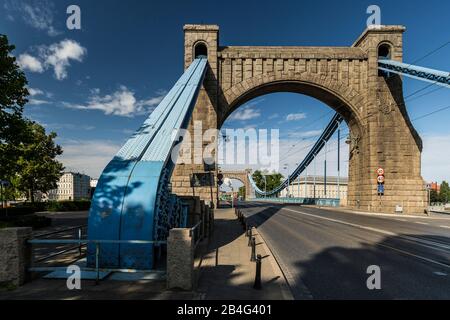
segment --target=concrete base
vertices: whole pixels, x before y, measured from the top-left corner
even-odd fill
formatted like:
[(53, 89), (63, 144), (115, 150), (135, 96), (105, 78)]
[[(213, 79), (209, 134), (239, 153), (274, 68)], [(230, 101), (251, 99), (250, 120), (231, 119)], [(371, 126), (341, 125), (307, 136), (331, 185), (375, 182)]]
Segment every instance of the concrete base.
[(31, 249), (27, 242), (32, 236), (32, 228), (6, 228), (4, 229), (0, 229), (0, 284), (19, 286), (25, 283), (27, 279), (27, 269), (30, 265), (31, 261)]

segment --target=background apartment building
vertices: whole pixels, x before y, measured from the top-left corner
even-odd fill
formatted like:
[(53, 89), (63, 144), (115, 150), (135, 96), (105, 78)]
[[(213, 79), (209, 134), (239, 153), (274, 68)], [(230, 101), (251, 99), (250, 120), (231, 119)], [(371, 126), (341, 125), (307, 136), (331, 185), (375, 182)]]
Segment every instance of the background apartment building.
[(90, 184), (91, 178), (87, 175), (79, 173), (67, 172), (62, 175), (60, 179), (57, 183), (57, 189), (50, 190), (48, 194), (48, 199), (52, 201), (73, 200), (90, 199)]
[[(344, 206), (347, 204), (347, 196), (348, 178), (344, 177), (339, 178), (331, 176), (327, 177), (325, 187), (325, 180), (323, 176), (308, 176), (307, 178), (303, 177), (294, 181), (290, 181), (289, 193), (292, 197), (307, 198), (326, 198), (341, 199), (341, 205)], [(287, 188), (281, 191), (281, 197), (287, 197)]]

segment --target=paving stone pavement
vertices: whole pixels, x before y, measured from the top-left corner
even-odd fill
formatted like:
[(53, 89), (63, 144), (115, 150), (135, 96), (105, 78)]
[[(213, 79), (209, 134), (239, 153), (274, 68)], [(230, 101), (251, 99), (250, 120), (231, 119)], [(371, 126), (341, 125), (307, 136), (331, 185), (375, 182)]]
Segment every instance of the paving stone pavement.
[(248, 239), (245, 235), (244, 230), (234, 214), (234, 209), (215, 209), (215, 227), (214, 234), (208, 245), (207, 252), (201, 261), (197, 291), (202, 294), (204, 299), (212, 300), (221, 299), (271, 299), (275, 300), (292, 299), (292, 296), (281, 271), (264, 242), (255, 229), (253, 233), (256, 237), (256, 253), (262, 256), (261, 280), (262, 284), (262, 290), (253, 289), (256, 269), (255, 262), (250, 262), (251, 249), (248, 245)]

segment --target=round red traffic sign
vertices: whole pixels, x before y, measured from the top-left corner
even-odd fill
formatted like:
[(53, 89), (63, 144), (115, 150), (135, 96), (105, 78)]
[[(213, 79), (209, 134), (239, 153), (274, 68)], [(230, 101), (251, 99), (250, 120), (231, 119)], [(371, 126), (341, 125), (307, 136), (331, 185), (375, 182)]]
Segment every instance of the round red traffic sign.
[(385, 179), (385, 177), (381, 175), (377, 177), (377, 182), (380, 183), (384, 183)]
[(377, 173), (379, 176), (383, 176), (385, 172), (383, 168), (382, 169), (381, 167), (377, 169)]

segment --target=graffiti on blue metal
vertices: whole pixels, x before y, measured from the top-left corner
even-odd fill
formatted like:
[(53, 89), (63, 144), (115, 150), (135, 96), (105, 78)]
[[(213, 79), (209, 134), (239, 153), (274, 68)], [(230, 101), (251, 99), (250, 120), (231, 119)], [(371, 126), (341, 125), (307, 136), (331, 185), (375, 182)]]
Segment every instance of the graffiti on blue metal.
[[(185, 221), (181, 200), (171, 193), (170, 180), (174, 166), (170, 153), (178, 141), (173, 137), (178, 137), (181, 129), (186, 129), (207, 69), (207, 60), (203, 58), (196, 58), (157, 107), (138, 130), (128, 140), (102, 172), (92, 200), (88, 224), (88, 240), (166, 240), (170, 228), (181, 226)], [(149, 269), (153, 268), (153, 244), (134, 246), (127, 243), (102, 244), (99, 263), (101, 267), (120, 268)], [(90, 243), (88, 247), (88, 265), (95, 265), (95, 246)]]

